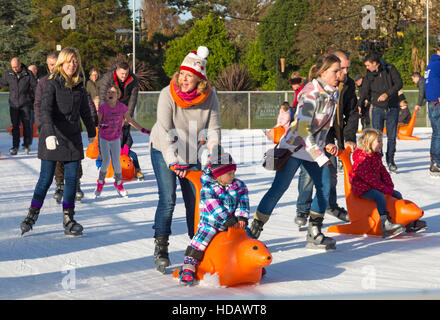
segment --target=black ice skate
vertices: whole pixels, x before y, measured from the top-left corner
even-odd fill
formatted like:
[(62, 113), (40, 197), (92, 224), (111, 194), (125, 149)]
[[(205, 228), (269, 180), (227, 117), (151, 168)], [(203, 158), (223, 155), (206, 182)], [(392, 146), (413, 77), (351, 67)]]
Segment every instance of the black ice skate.
[(437, 163), (433, 161), (431, 161), (430, 169), (429, 170), (430, 176), (435, 177), (440, 177), (440, 165)]
[(336, 250), (336, 242), (333, 238), (327, 237), (321, 232), (322, 223), (323, 221), (323, 216), (318, 218), (310, 218), (308, 228), (307, 236), (306, 240), (307, 240), (306, 248), (312, 249), (323, 250)]
[(335, 208), (326, 210), (326, 214), (332, 215), (342, 221), (346, 222), (350, 222), (347, 210), (341, 207), (337, 206)]
[(154, 259), (156, 267), (157, 270), (163, 274), (165, 274), (166, 270), (166, 266), (167, 268), (170, 264), (170, 261), (168, 251), (168, 236), (158, 236), (154, 238), (156, 239), (155, 240)]
[(77, 188), (75, 198), (75, 200), (80, 202), (84, 196), (84, 194), (80, 187), (80, 181), (78, 181), (77, 184)]
[(54, 194), (53, 197), (59, 205), (61, 202), (63, 197), (64, 187), (64, 182), (62, 181), (56, 181), (56, 189)]
[(67, 209), (63, 209), (63, 221), (64, 233), (69, 236), (80, 236), (82, 235), (83, 227), (73, 219), (74, 215), (75, 215), (74, 208), (65, 208)]
[(408, 233), (416, 233), (421, 232), (427, 229), (428, 228), (426, 222), (427, 221), (420, 220), (416, 220), (411, 222), (405, 226), (405, 231)]
[(40, 210), (39, 208), (32, 206), (29, 209), (28, 215), (26, 217), (23, 221), (20, 226), (22, 232), (21, 235), (31, 230), (32, 230), (33, 226), (35, 223), (37, 221)]
[(298, 226), (300, 232), (302, 230), (302, 226), (303, 228), (307, 223), (308, 218), (309, 214), (304, 212), (297, 212), (297, 215), (294, 221)]

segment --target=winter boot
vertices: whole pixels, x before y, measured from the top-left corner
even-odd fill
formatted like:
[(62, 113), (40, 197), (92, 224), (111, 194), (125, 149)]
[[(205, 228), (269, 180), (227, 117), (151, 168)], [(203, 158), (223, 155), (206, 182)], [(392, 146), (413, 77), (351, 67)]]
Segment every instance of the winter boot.
[(127, 192), (123, 186), (123, 184), (122, 179), (120, 180), (116, 180), (114, 183), (114, 185), (118, 193), (121, 197), (128, 197), (128, 196)]
[(61, 202), (63, 197), (64, 187), (64, 182), (62, 181), (56, 181), (56, 189), (54, 194), (53, 197), (59, 205)]
[(74, 208), (66, 208), (64, 209), (63, 210), (63, 226), (65, 230), (64, 233), (69, 236), (80, 236), (82, 235), (83, 227), (73, 219), (74, 215), (75, 215)]
[(403, 232), (403, 228), (402, 224), (392, 223), (390, 220), (388, 213), (386, 211), (386, 214), (384, 214), (380, 215), (382, 230), (384, 240), (385, 239), (390, 239), (398, 235)]
[(28, 214), (21, 224), (20, 226), (22, 233), (21, 235), (31, 230), (32, 230), (33, 226), (35, 223), (37, 221), (40, 210), (41, 209), (33, 206), (30, 206), (28, 213)]
[(269, 219), (270, 215), (267, 215), (262, 213), (257, 210), (254, 216), (250, 229), (251, 237), (255, 238), (253, 239), (258, 239), (261, 234), (263, 230), (263, 226)]
[(80, 182), (78, 179), (77, 184), (77, 186), (75, 198), (76, 201), (81, 201), (84, 196), (84, 194), (80, 187)]
[(350, 222), (348, 215), (348, 213), (344, 208), (337, 206), (335, 208), (331, 209), (327, 209), (325, 213), (328, 214), (329, 214), (345, 222)]
[(192, 286), (194, 283), (196, 270), (197, 266), (200, 262), (194, 258), (186, 256), (184, 260), (184, 263), (179, 272), (179, 281), (181, 285), (188, 286)]
[(170, 265), (170, 261), (168, 251), (168, 236), (156, 236), (155, 238), (155, 242), (154, 257), (156, 268), (161, 273), (165, 274), (166, 268)]
[(311, 212), (310, 215), (308, 229), (307, 238), (306, 236), (307, 241), (306, 248), (312, 249), (331, 250), (336, 250), (336, 242), (333, 238), (327, 237), (321, 232), (322, 225), (324, 216), (324, 214), (314, 213), (316, 212)]
[(297, 215), (294, 221), (298, 226), (299, 228), (300, 231), (301, 229), (301, 227), (305, 226), (307, 223), (307, 221), (309, 214), (304, 212), (297, 212)]

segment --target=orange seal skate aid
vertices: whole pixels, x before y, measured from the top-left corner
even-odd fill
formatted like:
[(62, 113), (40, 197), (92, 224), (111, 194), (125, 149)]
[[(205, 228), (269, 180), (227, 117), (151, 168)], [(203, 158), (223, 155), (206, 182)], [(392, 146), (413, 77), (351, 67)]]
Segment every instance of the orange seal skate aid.
[[(371, 235), (377, 235), (382, 236), (381, 222), (379, 214), (377, 210), (376, 203), (373, 201), (361, 198), (355, 195), (351, 191), (351, 185), (349, 181), (349, 173), (352, 167), (350, 156), (352, 151), (350, 147), (344, 150), (339, 152), (338, 156), (342, 161), (344, 168), (344, 181), (346, 204), (350, 223), (346, 224), (330, 226), (327, 231), (331, 233), (336, 233), (360, 235), (366, 234)], [(385, 195), (386, 199), (386, 206), (393, 223), (399, 223), (405, 226), (411, 222), (417, 220), (423, 216), (424, 211), (414, 203), (408, 200), (399, 200), (388, 195)]]

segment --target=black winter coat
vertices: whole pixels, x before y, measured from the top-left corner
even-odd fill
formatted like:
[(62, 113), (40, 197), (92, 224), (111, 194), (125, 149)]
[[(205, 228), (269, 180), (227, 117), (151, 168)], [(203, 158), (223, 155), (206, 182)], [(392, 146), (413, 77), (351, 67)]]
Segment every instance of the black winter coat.
[(32, 73), (27, 68), (24, 64), (21, 64), (21, 70), (16, 74), (12, 69), (5, 72), (3, 76), (0, 80), (0, 88), (7, 86), (9, 86), (9, 103), (11, 108), (31, 107), (33, 103), (33, 96), (37, 85), (37, 81)]
[[(362, 85), (359, 92), (360, 93), (359, 104), (360, 107), (364, 100), (368, 100), (374, 107), (379, 107), (385, 109), (395, 107), (399, 108), (398, 91), (403, 87), (403, 82), (399, 73), (393, 64), (385, 64), (381, 63), (377, 72), (367, 72), (367, 75), (363, 79)], [(388, 97), (385, 101), (376, 101), (383, 93), (387, 93)]]
[[(43, 160), (60, 161), (77, 161), (84, 158), (84, 154), (81, 133), (82, 132), (80, 117), (86, 126), (89, 138), (93, 138), (96, 134), (95, 125), (90, 110), (88, 102), (88, 95), (81, 80), (72, 89), (65, 87), (65, 80), (60, 74), (52, 78), (47, 80), (43, 92), (43, 96), (40, 108), (40, 132), (38, 150), (38, 157)], [(46, 138), (53, 135), (57, 137), (58, 143), (55, 150), (48, 150), (46, 147)]]
[[(356, 90), (354, 80), (347, 76), (347, 79), (341, 91), (339, 98), (339, 122), (341, 125), (340, 132), (340, 136), (342, 140), (337, 142), (338, 148), (343, 149), (345, 141), (350, 141), (356, 143), (356, 135), (358, 128), (358, 122), (359, 118), (357, 106), (357, 101)], [(326, 142), (327, 144), (330, 143), (334, 144), (337, 139), (335, 132), (335, 128), (331, 127), (327, 135)], [(336, 117), (334, 121), (336, 123)]]

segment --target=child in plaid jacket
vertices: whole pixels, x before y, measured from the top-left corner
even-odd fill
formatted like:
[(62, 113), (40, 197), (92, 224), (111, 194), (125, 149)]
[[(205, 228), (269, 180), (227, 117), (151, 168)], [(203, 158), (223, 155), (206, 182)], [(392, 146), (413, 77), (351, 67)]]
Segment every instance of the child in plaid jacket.
[(230, 227), (237, 228), (245, 228), (249, 217), (250, 208), (248, 194), (248, 190), (244, 182), (235, 178), (236, 165), (229, 154), (223, 154), (214, 162), (210, 160), (201, 178), (202, 184), (200, 206), (200, 218), (197, 231), (186, 250), (184, 262), (181, 270), (180, 283), (186, 285), (191, 285), (193, 282), (197, 266), (200, 262), (208, 245), (213, 238), (219, 231), (223, 231)]

